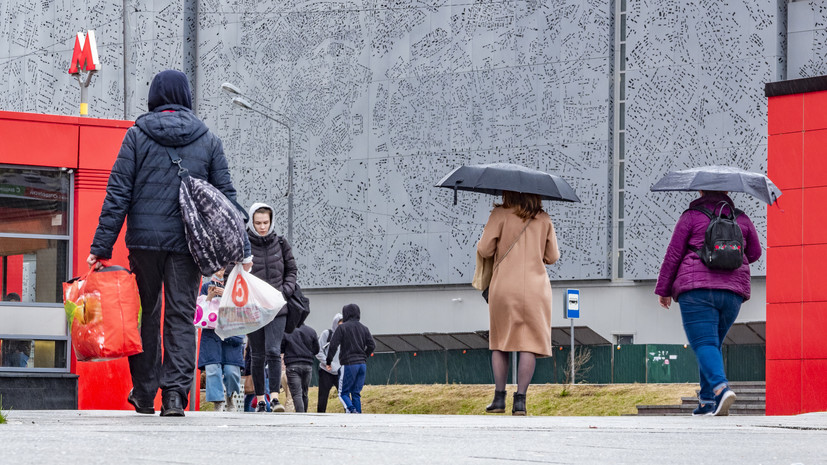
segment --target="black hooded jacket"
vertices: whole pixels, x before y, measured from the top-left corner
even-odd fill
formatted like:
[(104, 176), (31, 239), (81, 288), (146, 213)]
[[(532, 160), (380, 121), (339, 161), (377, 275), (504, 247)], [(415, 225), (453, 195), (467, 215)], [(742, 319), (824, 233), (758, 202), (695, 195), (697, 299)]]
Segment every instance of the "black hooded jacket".
[(293, 364), (304, 364), (311, 365), (316, 355), (320, 350), (319, 342), (315, 330), (307, 325), (302, 325), (297, 328), (291, 333), (285, 334), (281, 344), (281, 353), (284, 354), (284, 362), (287, 367)]
[(367, 357), (375, 350), (375, 343), (368, 328), (360, 322), (360, 308), (355, 304), (349, 304), (343, 307), (343, 321), (334, 332), (330, 342), (326, 362), (329, 366), (338, 349), (340, 365), (353, 365), (366, 363)]
[(150, 112), (141, 115), (127, 132), (109, 178), (104, 202), (90, 253), (104, 259), (111, 258), (112, 249), (126, 218), (127, 228), (125, 239), (127, 248), (189, 253), (178, 199), (180, 180), (177, 167), (173, 165), (165, 147), (176, 147), (184, 166), (191, 176), (208, 181), (230, 199), (235, 201), (236, 193), (231, 180), (221, 141), (192, 113), (190, 91), (186, 76), (179, 71), (167, 70), (156, 75), (150, 88), (148, 99)]

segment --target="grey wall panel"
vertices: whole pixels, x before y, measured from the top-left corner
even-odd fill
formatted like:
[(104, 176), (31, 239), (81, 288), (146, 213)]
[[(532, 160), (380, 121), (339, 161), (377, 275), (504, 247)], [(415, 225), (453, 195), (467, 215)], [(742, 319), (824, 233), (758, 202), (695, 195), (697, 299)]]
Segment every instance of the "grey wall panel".
[[(71, 115), (79, 115), (80, 92), (79, 83), (67, 72), (71, 58), (75, 33), (95, 30), (101, 67), (89, 88), (89, 116), (101, 118), (134, 119), (146, 110), (146, 95), (152, 76), (160, 70), (182, 67), (183, 10), (181, 1), (128, 0), (125, 16), (124, 2), (111, 0), (32, 2), (21, 0), (8, 0), (0, 4), (0, 63), (7, 71), (0, 76), (0, 106), (1, 110)], [(124, 82), (124, 62), (128, 79)], [(124, 16), (128, 33), (124, 34)]]
[[(697, 195), (692, 193), (651, 193), (648, 188), (669, 170), (715, 164), (729, 165), (766, 173), (766, 100), (763, 94), (763, 83), (775, 80), (778, 70), (779, 39), (777, 29), (777, 2), (768, 0), (757, 2), (744, 0), (725, 4), (708, 0), (694, 3), (649, 1), (630, 3), (627, 54), (626, 156), (625, 237), (625, 259), (624, 276), (633, 279), (650, 279), (656, 277), (674, 225), (680, 214)], [(762, 244), (766, 246), (766, 211), (764, 205), (742, 194), (733, 194), (735, 202), (749, 214), (758, 229)], [(765, 273), (764, 258), (751, 268), (757, 276)]]
[(295, 162), (295, 246), (304, 282), (309, 286), (353, 286), (467, 283), (473, 270), (473, 249), (495, 198), (464, 192), (454, 207), (450, 191), (432, 188), (436, 181), (458, 164), (509, 161), (562, 174), (582, 193), (583, 205), (545, 204), (555, 221), (564, 258), (550, 270), (550, 277), (564, 279), (607, 278), (608, 168), (609, 164), (610, 16), (606, 1), (504, 2), (479, 3), (439, 1), (419, 3), (345, 2), (304, 3), (196, 0), (63, 1), (34, 4), (17, 0), (0, 4), (5, 20), (0, 27), (0, 60), (12, 71), (0, 80), (0, 109), (76, 115), (80, 90), (66, 72), (73, 42), (72, 30), (96, 29), (103, 67), (90, 86), (90, 116), (134, 119), (146, 110), (146, 95), (153, 75), (164, 68), (193, 69), (187, 54), (197, 49), (193, 82), (196, 111), (222, 139), (242, 203), (263, 200), (275, 208), (279, 233), (287, 231), (286, 212), (288, 134), (284, 126), (264, 116), (239, 109), (218, 89), (223, 81), (237, 84), (271, 117), (295, 119), (293, 138)]
[(232, 81), (273, 116), (280, 112), (295, 120), (295, 199), (294, 246), (304, 284), (319, 287), (467, 283), (473, 271), (474, 247), (495, 198), (462, 192), (455, 207), (451, 191), (432, 188), (445, 173), (464, 163), (511, 161), (558, 173), (569, 179), (584, 199), (584, 205), (546, 204), (556, 222), (564, 259), (549, 270), (553, 278), (607, 278), (609, 58), (609, 2), (509, 2), (471, 3), (441, 1), (407, 4), (337, 2), (289, 4), (278, 2), (245, 3), (210, 1), (199, 6), (199, 112), (222, 137), (243, 203), (264, 199), (277, 209), (279, 231), (286, 231), (284, 188), (287, 153), (286, 129), (264, 117), (235, 107), (217, 90), (222, 81)]
[(819, 0), (801, 1), (790, 2), (788, 6), (788, 44), (787, 79), (793, 79), (827, 75), (827, 62), (824, 58), (827, 53), (827, 2)]

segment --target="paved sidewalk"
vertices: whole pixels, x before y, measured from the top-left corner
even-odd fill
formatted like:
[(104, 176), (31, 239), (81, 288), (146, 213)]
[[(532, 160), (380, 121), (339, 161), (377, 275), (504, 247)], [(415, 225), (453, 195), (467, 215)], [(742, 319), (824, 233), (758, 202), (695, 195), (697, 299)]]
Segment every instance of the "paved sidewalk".
[(275, 414), (188, 412), (186, 418), (164, 418), (123, 411), (10, 411), (8, 424), (0, 425), (0, 464), (235, 464), (383, 465), (388, 464), (636, 464), (827, 464), (827, 412), (784, 417), (519, 417), (501, 415), (479, 416), (303, 414)]

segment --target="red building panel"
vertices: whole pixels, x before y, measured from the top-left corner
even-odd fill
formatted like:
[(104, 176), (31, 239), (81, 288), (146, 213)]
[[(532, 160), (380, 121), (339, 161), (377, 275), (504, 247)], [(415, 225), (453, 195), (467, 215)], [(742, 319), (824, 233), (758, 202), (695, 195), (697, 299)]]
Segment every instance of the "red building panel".
[[(802, 211), (809, 213), (802, 216), (802, 243), (805, 245), (827, 244), (827, 214), (821, 214), (827, 204), (827, 187), (821, 187), (817, 188), (807, 188), (800, 191), (802, 198)], [(789, 225), (779, 224), (777, 230), (782, 231)]]
[[(802, 302), (816, 302), (827, 301), (827, 286), (825, 286), (825, 277), (827, 277), (827, 245), (804, 245), (802, 254), (803, 258), (802, 277), (803, 288), (802, 297)], [(792, 278), (786, 278), (787, 283), (793, 285)]]
[(766, 415), (795, 415), (802, 412), (802, 386), (801, 379), (802, 360), (767, 360), (766, 371)]
[(0, 112), (0, 139), (3, 145), (3, 163), (36, 166), (59, 167), (73, 168), (77, 167), (78, 142), (78, 131), (77, 118), (42, 115), (33, 115), (24, 113)]
[(770, 117), (768, 120), (768, 135), (796, 132), (800, 132), (802, 128), (803, 114), (803, 94), (794, 94), (774, 97), (770, 98), (768, 102), (768, 110)]
[(802, 356), (802, 303), (787, 303), (783, 304), (768, 304), (766, 310), (766, 360), (800, 360)]
[(768, 303), (800, 303), (803, 297), (802, 272), (802, 258), (803, 248), (799, 246), (790, 246), (786, 247), (772, 247), (767, 249), (767, 270), (766, 299)]
[(781, 205), (786, 206), (787, 189), (799, 189), (802, 185), (802, 167), (803, 133), (799, 132), (774, 135), (768, 136), (768, 176), (784, 194)]
[[(804, 302), (802, 315), (803, 319), (806, 323), (802, 328), (802, 355), (804, 359), (827, 359), (827, 302)], [(827, 377), (827, 371), (825, 371), (823, 376)]]
[(802, 375), (801, 410), (804, 412), (822, 412), (827, 411), (827, 359), (804, 359), (802, 365)]
[(767, 229), (767, 246), (771, 248), (782, 246), (800, 246), (803, 242), (802, 230), (803, 224), (803, 218), (802, 189), (790, 189), (784, 190), (777, 206), (770, 206), (767, 210), (768, 223), (772, 223), (775, 227)]
[(810, 92), (803, 94), (803, 123), (802, 128), (807, 131), (827, 128), (827, 102), (827, 91), (818, 91), (816, 92)]
[(803, 172), (802, 179), (802, 187), (822, 187), (827, 186), (827, 130), (814, 130), (805, 132), (803, 136), (802, 168)]

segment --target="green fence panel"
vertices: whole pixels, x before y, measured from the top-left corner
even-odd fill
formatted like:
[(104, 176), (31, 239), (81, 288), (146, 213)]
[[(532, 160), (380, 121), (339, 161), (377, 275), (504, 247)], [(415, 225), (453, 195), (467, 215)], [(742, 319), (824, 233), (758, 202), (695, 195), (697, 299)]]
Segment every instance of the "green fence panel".
[(699, 382), (699, 376), (696, 358), (691, 348), (680, 345), (664, 345), (646, 345), (646, 357), (647, 383), (688, 383)]
[(613, 361), (612, 374), (612, 383), (646, 383), (646, 345), (623, 345), (621, 346), (612, 346), (612, 357)]
[(396, 384), (396, 371), (397, 359), (395, 353), (374, 353), (372, 357), (368, 357), (367, 362), (366, 378), (365, 383), (372, 385)]
[(726, 373), (728, 381), (765, 381), (766, 357), (766, 347), (762, 344), (755, 345), (724, 345), (722, 348)]
[(534, 375), (531, 381), (532, 384), (557, 384), (558, 382), (556, 375), (556, 366), (558, 359), (559, 351), (553, 349), (553, 354), (549, 357), (537, 358), (536, 362)]
[(586, 349), (590, 351), (591, 356), (588, 364), (589, 370), (581, 379), (576, 381), (579, 383), (584, 381), (590, 384), (610, 384), (612, 381), (612, 346), (582, 346)]
[(494, 384), (493, 373), (491, 366), (491, 354), (490, 350), (484, 349), (473, 350), (469, 349), (467, 350), (452, 350), (447, 352), (447, 375), (448, 383), (455, 384)]
[(442, 384), (446, 383), (446, 358), (445, 351), (423, 351), (419, 352), (403, 352), (397, 353), (396, 384), (432, 384), (437, 383)]

